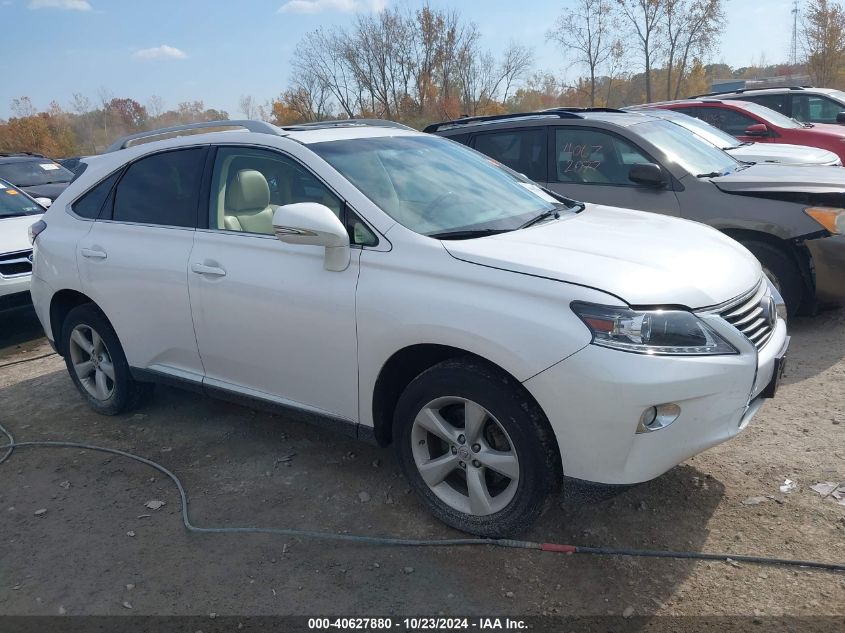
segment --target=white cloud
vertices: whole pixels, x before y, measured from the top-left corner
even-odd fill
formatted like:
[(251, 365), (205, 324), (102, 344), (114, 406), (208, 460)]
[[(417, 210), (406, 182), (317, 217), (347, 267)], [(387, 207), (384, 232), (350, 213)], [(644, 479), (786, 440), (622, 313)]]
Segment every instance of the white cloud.
[(164, 44), (160, 45), (162, 46), (138, 50), (132, 54), (132, 59), (143, 60), (173, 60), (184, 59), (188, 57), (185, 52), (177, 48)]
[(38, 9), (57, 9), (81, 11), (91, 11), (92, 7), (87, 0), (29, 0), (28, 8), (33, 10)]
[(279, 8), (278, 13), (316, 14), (326, 11), (334, 11), (350, 13), (357, 11), (380, 11), (386, 7), (386, 0), (289, 0)]

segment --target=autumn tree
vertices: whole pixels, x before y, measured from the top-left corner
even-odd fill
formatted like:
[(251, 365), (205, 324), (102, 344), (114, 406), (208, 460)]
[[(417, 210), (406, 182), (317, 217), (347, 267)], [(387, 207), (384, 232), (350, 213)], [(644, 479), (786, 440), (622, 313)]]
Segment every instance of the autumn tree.
[(615, 32), (618, 24), (615, 13), (615, 4), (613, 0), (577, 0), (573, 7), (565, 10), (557, 19), (554, 28), (547, 33), (547, 38), (556, 42), (563, 50), (565, 56), (571, 57), (573, 61), (586, 67), (589, 74), (589, 106), (596, 106), (598, 75), (604, 64), (609, 61), (614, 52), (614, 47), (618, 42)]
[(652, 73), (654, 62), (658, 59), (662, 26), (661, 19), (665, 10), (666, 0), (615, 0), (623, 17), (634, 31), (636, 41), (642, 55), (645, 83), (645, 96), (647, 101), (652, 101)]
[(833, 84), (839, 76), (845, 63), (845, 12), (837, 0), (810, 0), (802, 20), (801, 35), (807, 70), (816, 85), (827, 86)]
[(700, 57), (713, 48), (724, 22), (723, 0), (665, 0), (662, 23), (666, 54), (665, 72), (666, 76), (666, 99), (680, 98), (681, 88), (694, 58)]

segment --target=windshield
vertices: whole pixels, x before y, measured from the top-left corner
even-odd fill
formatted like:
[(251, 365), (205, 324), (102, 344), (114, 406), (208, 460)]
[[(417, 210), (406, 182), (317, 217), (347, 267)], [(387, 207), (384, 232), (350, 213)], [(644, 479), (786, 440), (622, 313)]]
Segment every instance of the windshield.
[(454, 142), (433, 136), (398, 136), (342, 140), (312, 144), (310, 148), (328, 162), (385, 212), (402, 225), (418, 233), (429, 235), (460, 231), (507, 231), (516, 229), (542, 213), (562, 208), (561, 204), (530, 181), (522, 179), (493, 160)]
[(672, 116), (665, 119), (688, 130), (717, 147), (723, 150), (735, 148), (743, 144), (741, 141), (735, 137), (697, 118), (684, 115), (679, 116)]
[(25, 187), (56, 183), (69, 183), (73, 177), (73, 173), (51, 160), (47, 159), (34, 159), (0, 164), (0, 178), (8, 181), (19, 187)]
[(743, 108), (775, 126), (790, 129), (800, 128), (804, 126), (799, 122), (776, 111), (753, 102), (746, 102)]
[(0, 182), (0, 218), (4, 218), (40, 214), (44, 214), (44, 209), (29, 197), (12, 187)]
[(740, 163), (728, 154), (696, 135), (676, 124), (663, 120), (653, 120), (632, 126), (634, 130), (644, 138), (662, 150), (670, 161), (676, 163), (690, 173), (697, 176), (706, 175), (721, 175), (732, 172), (739, 167)]

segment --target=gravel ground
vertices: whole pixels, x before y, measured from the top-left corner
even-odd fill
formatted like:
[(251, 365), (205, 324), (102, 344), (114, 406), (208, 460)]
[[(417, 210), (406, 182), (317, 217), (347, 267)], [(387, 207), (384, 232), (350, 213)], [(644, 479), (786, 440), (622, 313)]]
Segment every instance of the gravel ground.
[[(263, 535), (195, 535), (183, 530), (175, 488), (155, 471), (122, 458), (76, 450), (21, 450), (0, 468), (0, 614), (192, 614), (482, 615), (501, 614), (845, 615), (845, 574), (729, 563), (555, 555), (536, 552), (484, 549), (403, 549), (337, 544)], [(190, 496), (193, 521), (202, 526), (246, 525), (303, 528), (365, 534), (433, 538), (462, 536), (435, 521), (417, 502), (400, 474), (393, 452), (361, 444), (313, 427), (184, 392), (161, 387), (142, 410), (117, 418), (99, 417), (83, 405), (57, 356), (0, 368), (0, 420), (21, 440), (65, 439), (121, 448), (161, 462), (182, 477)], [(789, 371), (780, 393), (739, 437), (692, 459), (654, 481), (634, 487), (611, 490), (568, 484), (562, 498), (525, 538), (583, 545), (724, 552), (845, 562), (845, 507), (810, 490), (816, 482), (845, 480), (845, 311), (794, 321)], [(30, 310), (0, 316), (0, 365), (50, 352)], [(797, 483), (796, 490), (783, 494), (778, 488), (788, 478)], [(145, 506), (151, 500), (165, 502), (157, 511)]]

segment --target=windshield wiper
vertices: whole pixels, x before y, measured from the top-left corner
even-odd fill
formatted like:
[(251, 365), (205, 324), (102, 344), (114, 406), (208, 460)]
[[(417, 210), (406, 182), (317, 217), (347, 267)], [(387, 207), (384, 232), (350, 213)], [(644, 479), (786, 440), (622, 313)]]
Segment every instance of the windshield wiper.
[(555, 209), (550, 209), (543, 212), (530, 220), (519, 227), (519, 229), (523, 229), (535, 225), (544, 220), (553, 217), (556, 219), (560, 219), (560, 214), (559, 210)]
[(722, 173), (724, 172), (714, 171), (713, 172), (701, 174), (697, 174), (696, 177), (699, 178), (709, 178), (720, 177), (726, 174)]
[(512, 229), (496, 229), (487, 228), (483, 229), (470, 229), (447, 231), (436, 233), (427, 234), (428, 237), (443, 240), (448, 240), (452, 239), (456, 240), (477, 238), (509, 232)]

